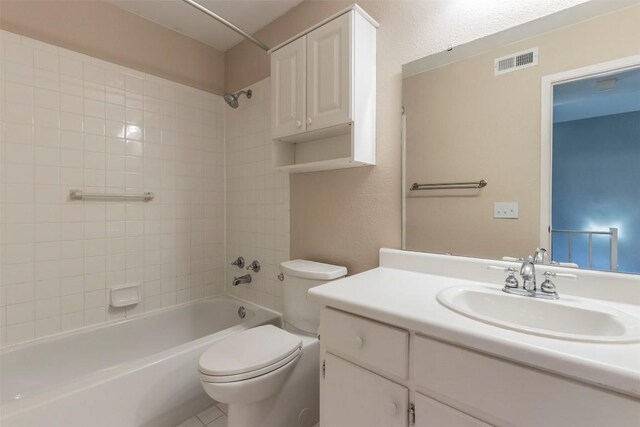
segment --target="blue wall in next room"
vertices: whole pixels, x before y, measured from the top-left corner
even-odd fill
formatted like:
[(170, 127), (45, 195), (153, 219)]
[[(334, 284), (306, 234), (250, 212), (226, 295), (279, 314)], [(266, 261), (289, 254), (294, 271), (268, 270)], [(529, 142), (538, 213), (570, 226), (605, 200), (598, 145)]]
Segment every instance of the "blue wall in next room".
[[(608, 231), (609, 227), (619, 227), (619, 272), (640, 272), (640, 111), (628, 113), (564, 122), (554, 124), (553, 144), (552, 213), (552, 225), (553, 229), (596, 230)], [(609, 236), (594, 237), (593, 260), (595, 269), (609, 269)], [(573, 260), (583, 267), (588, 267), (588, 237), (574, 238)], [(553, 245), (553, 257), (555, 261), (567, 261), (567, 238), (556, 234)]]

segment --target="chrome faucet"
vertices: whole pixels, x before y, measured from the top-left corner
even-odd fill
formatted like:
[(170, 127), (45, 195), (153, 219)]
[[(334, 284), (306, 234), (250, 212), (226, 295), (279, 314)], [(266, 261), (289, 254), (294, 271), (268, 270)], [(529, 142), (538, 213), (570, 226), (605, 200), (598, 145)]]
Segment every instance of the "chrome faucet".
[(233, 282), (233, 286), (237, 286), (240, 284), (247, 284), (252, 282), (252, 279), (250, 274), (248, 274), (238, 277), (234, 277)]
[(550, 264), (548, 253), (547, 249), (541, 248), (537, 248), (534, 254), (533, 259), (533, 263), (536, 264)]
[[(554, 300), (559, 298), (555, 285), (550, 278), (561, 278), (573, 280), (577, 279), (576, 274), (554, 272), (545, 270), (544, 275), (545, 279), (539, 288), (537, 287), (536, 276), (535, 257), (530, 256), (527, 261), (523, 261), (519, 272), (522, 279), (522, 287), (520, 287), (518, 279), (515, 277), (516, 269), (512, 267), (492, 266), (488, 266), (489, 270), (503, 271), (509, 274), (504, 283), (503, 292), (516, 295)], [(543, 248), (540, 252), (544, 254), (546, 252)], [(539, 258), (544, 260), (544, 255)], [(538, 250), (535, 254), (538, 255)]]
[(537, 290), (535, 271), (535, 265), (532, 259), (523, 262), (520, 270), (520, 274), (522, 278), (523, 282), (523, 289), (528, 292), (535, 293)]

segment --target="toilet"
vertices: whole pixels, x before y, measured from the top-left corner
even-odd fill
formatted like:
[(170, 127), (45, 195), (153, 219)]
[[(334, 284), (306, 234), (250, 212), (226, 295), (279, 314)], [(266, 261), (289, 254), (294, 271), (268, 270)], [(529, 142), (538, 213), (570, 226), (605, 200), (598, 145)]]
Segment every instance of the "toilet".
[(319, 421), (319, 343), (317, 337), (321, 307), (307, 299), (307, 291), (311, 288), (346, 276), (348, 270), (344, 267), (304, 260), (293, 260), (279, 264), (283, 279), (283, 307), (284, 329), (271, 325), (264, 325), (235, 334), (218, 341), (203, 354), (198, 362), (201, 383), (206, 393), (215, 401), (228, 404), (228, 427), (312, 427)]

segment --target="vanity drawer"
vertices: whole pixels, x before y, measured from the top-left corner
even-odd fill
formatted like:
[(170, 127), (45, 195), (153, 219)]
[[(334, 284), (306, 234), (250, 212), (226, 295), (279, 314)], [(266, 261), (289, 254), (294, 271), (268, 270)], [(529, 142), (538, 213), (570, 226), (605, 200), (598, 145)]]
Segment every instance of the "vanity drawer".
[(459, 410), (497, 426), (514, 425), (525, 427), (608, 426), (640, 426), (640, 400), (620, 395), (593, 386), (496, 358), (450, 344), (416, 335), (412, 349), (412, 368), (417, 390)]
[(408, 367), (409, 333), (405, 330), (390, 326), (329, 308), (323, 309), (321, 325), (322, 331), (321, 339), (324, 345), (336, 353), (358, 361), (370, 368), (382, 371), (401, 379), (408, 379)]

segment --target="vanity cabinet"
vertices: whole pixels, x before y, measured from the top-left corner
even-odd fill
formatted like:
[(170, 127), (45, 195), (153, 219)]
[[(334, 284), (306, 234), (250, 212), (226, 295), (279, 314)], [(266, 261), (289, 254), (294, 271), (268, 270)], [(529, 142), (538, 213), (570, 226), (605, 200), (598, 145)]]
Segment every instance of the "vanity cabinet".
[(376, 60), (376, 22), (357, 6), (353, 5), (346, 9), (271, 50), (271, 131), (275, 169), (292, 172), (304, 172), (375, 164)]
[(407, 426), (430, 427), (479, 427), (494, 426), (553, 427), (598, 426), (634, 427), (640, 424), (640, 404), (638, 400), (597, 387), (428, 337), (371, 319), (327, 307), (322, 310), (320, 332), (322, 370), (320, 388), (320, 427), (384, 427)]
[(322, 426), (342, 427), (365, 426), (404, 427), (408, 425), (409, 389), (384, 378), (334, 355), (327, 353), (323, 359), (325, 373), (322, 383), (321, 391), (323, 404), (323, 415), (321, 421)]
[(511, 424), (526, 427), (551, 426), (563, 427), (570, 426), (640, 426), (640, 406), (637, 401), (596, 387), (463, 348), (416, 334), (412, 349), (414, 360), (413, 372), (416, 390), (497, 425)]
[(394, 427), (399, 426), (442, 427), (469, 427), (488, 426), (478, 420), (426, 396), (411, 390), (410, 371), (410, 333), (406, 330), (330, 308), (325, 308), (321, 314), (322, 378), (320, 390), (321, 410), (320, 427)]

